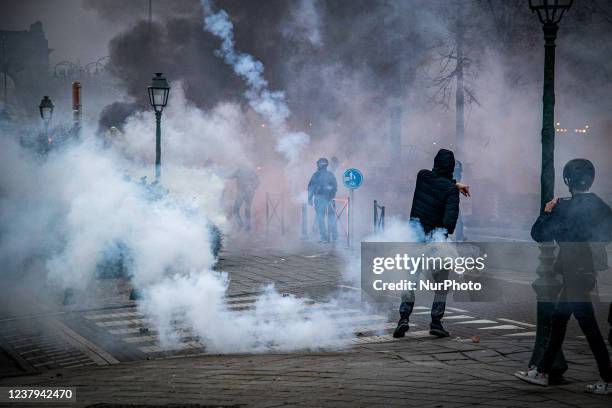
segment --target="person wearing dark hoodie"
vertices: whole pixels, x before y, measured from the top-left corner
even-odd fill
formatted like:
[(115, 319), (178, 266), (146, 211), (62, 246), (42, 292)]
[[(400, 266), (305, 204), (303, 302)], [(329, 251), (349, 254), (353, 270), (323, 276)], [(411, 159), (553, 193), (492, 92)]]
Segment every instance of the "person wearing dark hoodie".
[(589, 191), (595, 176), (594, 165), (587, 159), (572, 159), (565, 165), (563, 172), (564, 183), (569, 187), (571, 198), (556, 198), (547, 203), (543, 212), (533, 225), (531, 233), (534, 240), (538, 242), (555, 242), (560, 246), (554, 266), (556, 272), (562, 276), (563, 284), (552, 316), (551, 329), (545, 350), (539, 362), (525, 370), (516, 372), (515, 376), (522, 380), (536, 385), (547, 386), (555, 358), (561, 350), (569, 320), (572, 315), (576, 318), (586, 338), (596, 361), (602, 381), (587, 386), (587, 392), (598, 394), (612, 394), (612, 366), (607, 348), (596, 319), (591, 298), (596, 288), (597, 270), (607, 269), (607, 256), (604, 244), (612, 240), (612, 211), (608, 205), (595, 194)]
[[(455, 169), (455, 159), (452, 150), (440, 149), (434, 159), (434, 165), (432, 170), (423, 169), (419, 171), (417, 177), (410, 218), (419, 221), (424, 230), (425, 234), (430, 234), (437, 229), (444, 229), (447, 235), (454, 232), (459, 214), (459, 192), (469, 197), (469, 186), (456, 182), (453, 178), (453, 173)], [(435, 295), (431, 310), (431, 317), (430, 334), (440, 337), (448, 337), (449, 333), (443, 328), (441, 321), (445, 310), (447, 291), (441, 290), (435, 292)], [(414, 307), (414, 290), (403, 295), (399, 310), (400, 314), (400, 319), (392, 337), (401, 338), (409, 329), (409, 319)], [(441, 282), (448, 279), (448, 270), (434, 271), (434, 281)]]

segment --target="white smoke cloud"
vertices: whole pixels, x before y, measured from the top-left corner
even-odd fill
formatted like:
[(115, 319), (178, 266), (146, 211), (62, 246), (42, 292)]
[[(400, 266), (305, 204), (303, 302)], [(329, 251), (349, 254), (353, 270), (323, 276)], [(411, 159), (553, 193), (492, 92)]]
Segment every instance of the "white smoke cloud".
[(299, 157), (301, 151), (305, 148), (309, 141), (309, 137), (306, 133), (300, 132), (292, 132), (286, 134), (279, 139), (276, 148), (276, 150), (284, 155), (288, 159), (290, 163), (295, 163)]
[[(216, 164), (225, 163), (228, 167), (247, 164), (253, 161), (247, 152), (251, 149), (253, 142), (244, 113), (238, 104), (222, 103), (207, 111), (201, 110), (186, 100), (182, 84), (174, 82), (167, 107), (163, 110), (162, 123), (162, 165), (168, 163), (185, 165), (191, 167), (202, 167), (207, 160), (213, 160)], [(154, 143), (155, 127), (153, 111), (137, 112), (129, 117), (124, 128), (124, 134), (118, 146), (131, 161), (153, 163), (155, 155)]]
[(225, 297), (228, 283), (226, 274), (204, 273), (185, 279), (167, 280), (151, 287), (148, 293), (148, 299), (144, 304), (144, 309), (148, 315), (153, 316), (162, 344), (169, 345), (176, 344), (181, 334), (175, 322), (177, 318), (181, 322), (180, 327), (190, 329), (192, 334), (196, 334), (209, 352), (240, 352), (289, 351), (301, 349), (319, 349), (340, 348), (346, 345), (346, 340), (351, 334), (345, 326), (338, 325), (330, 312), (336, 305), (328, 304), (325, 309), (307, 306), (304, 300), (291, 296), (282, 296), (272, 286), (268, 286), (256, 302), (254, 309), (245, 311), (233, 311), (228, 308)]
[(297, 159), (301, 151), (308, 144), (309, 136), (305, 133), (288, 133), (286, 122), (290, 115), (290, 111), (283, 91), (272, 91), (268, 89), (268, 83), (264, 76), (264, 64), (251, 55), (236, 50), (232, 24), (226, 10), (213, 11), (209, 0), (202, 0), (204, 11), (204, 28), (212, 34), (222, 39), (221, 45), (216, 53), (226, 64), (231, 66), (235, 74), (244, 80), (248, 88), (245, 94), (250, 106), (267, 120), (278, 135), (277, 151), (282, 152), (291, 165)]
[[(439, 245), (439, 244), (452, 242), (452, 239), (447, 236), (445, 229), (441, 228), (436, 229), (430, 233), (426, 234), (421, 224), (415, 219), (408, 221), (393, 217), (387, 220), (385, 225), (385, 229), (369, 235), (363, 238), (362, 242), (392, 242), (399, 243), (403, 242), (410, 243), (436, 243), (436, 245), (431, 245), (427, 246), (428, 256), (439, 256), (443, 257), (448, 256), (453, 257), (458, 255), (453, 245)], [(361, 286), (361, 260), (360, 256), (353, 256), (346, 259), (348, 266), (344, 269), (343, 278), (355, 286)]]
[(320, 27), (321, 23), (321, 18), (317, 9), (315, 0), (300, 0), (296, 7), (292, 7), (291, 12), (292, 19), (283, 28), (283, 34), (287, 37), (297, 37), (305, 39), (311, 44), (317, 47), (321, 47), (323, 44)]
[[(338, 308), (332, 304), (315, 307), (308, 306), (305, 300), (280, 294), (269, 286), (256, 301), (255, 310), (231, 311), (226, 302), (228, 275), (212, 271), (216, 261), (211, 250), (211, 238), (208, 225), (211, 220), (223, 224), (225, 217), (219, 201), (225, 181), (207, 169), (198, 166), (199, 160), (188, 147), (201, 145), (215, 149), (216, 137), (215, 130), (225, 132), (227, 137), (240, 129), (231, 127), (235, 107), (221, 106), (206, 114), (178, 103), (174, 107), (184, 113), (183, 117), (169, 109), (164, 137), (169, 140), (167, 161), (162, 161), (162, 182), (172, 192), (160, 199), (151, 200), (148, 190), (137, 181), (140, 176), (152, 173), (153, 128), (145, 123), (152, 122), (145, 112), (130, 119), (120, 140), (105, 149), (90, 133), (83, 131), (84, 141), (53, 150), (44, 158), (28, 152), (9, 139), (3, 141), (0, 156), (4, 163), (14, 165), (12, 172), (0, 172), (3, 237), (12, 237), (2, 241), (0, 248), (1, 260), (11, 260), (17, 271), (35, 257), (43, 259), (44, 273), (54, 289), (70, 288), (80, 291), (91, 285), (109, 253), (121, 246), (135, 287), (143, 290), (145, 300), (140, 307), (158, 331), (163, 345), (171, 345), (179, 340), (181, 334), (172, 324), (178, 317), (184, 327), (200, 337), (210, 352), (260, 352), (272, 349), (284, 351), (342, 347), (350, 334), (346, 327), (338, 325), (333, 313)], [(231, 155), (237, 148), (233, 147), (223, 154)], [(188, 123), (178, 124), (179, 116)], [(181, 154), (179, 143), (185, 144)]]

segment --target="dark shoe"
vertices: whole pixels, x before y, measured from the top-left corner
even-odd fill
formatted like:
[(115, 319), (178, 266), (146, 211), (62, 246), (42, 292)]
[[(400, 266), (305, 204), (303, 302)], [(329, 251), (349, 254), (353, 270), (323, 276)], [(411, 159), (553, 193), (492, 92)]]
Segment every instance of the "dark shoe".
[(395, 338), (401, 338), (405, 336), (405, 334), (409, 329), (409, 321), (406, 319), (400, 319), (396, 328), (393, 334), (394, 339)]
[(439, 338), (448, 337), (450, 336), (450, 333), (444, 329), (442, 325), (440, 323), (434, 324), (432, 323), (430, 326), (430, 334), (435, 336)]

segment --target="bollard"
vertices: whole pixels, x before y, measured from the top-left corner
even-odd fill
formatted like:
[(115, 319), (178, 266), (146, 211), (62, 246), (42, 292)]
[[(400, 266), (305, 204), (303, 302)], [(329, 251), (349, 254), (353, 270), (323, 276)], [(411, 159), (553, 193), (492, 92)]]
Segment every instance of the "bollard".
[(269, 193), (267, 192), (265, 193), (266, 197), (266, 211), (265, 209), (266, 215), (266, 235), (269, 235), (269, 230), (270, 218), (269, 213), (270, 215), (270, 202)]
[(308, 238), (308, 223), (307, 219), (308, 209), (308, 204), (304, 203), (301, 208), (301, 239), (303, 240), (307, 240)]
[(379, 231), (377, 231), (378, 221), (378, 204), (377, 200), (374, 200), (373, 203), (373, 231), (375, 234)]

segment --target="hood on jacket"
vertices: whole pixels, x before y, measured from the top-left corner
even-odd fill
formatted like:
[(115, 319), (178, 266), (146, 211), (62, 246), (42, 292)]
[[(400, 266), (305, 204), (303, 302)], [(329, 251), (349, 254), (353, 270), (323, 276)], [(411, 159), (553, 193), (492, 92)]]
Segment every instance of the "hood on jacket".
[(432, 170), (433, 172), (442, 177), (445, 177), (449, 179), (453, 179), (453, 175), (455, 166), (455, 160), (453, 152), (449, 150), (445, 149), (440, 149), (436, 155), (434, 161), (434, 166)]

